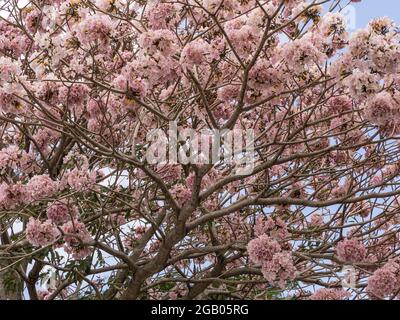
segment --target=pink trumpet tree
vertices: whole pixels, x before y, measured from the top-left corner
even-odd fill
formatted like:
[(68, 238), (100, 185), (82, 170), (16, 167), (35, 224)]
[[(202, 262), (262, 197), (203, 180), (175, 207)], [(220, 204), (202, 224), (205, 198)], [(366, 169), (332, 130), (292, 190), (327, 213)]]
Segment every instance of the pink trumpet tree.
[[(400, 130), (400, 31), (390, 18), (375, 18), (363, 29), (349, 33), (342, 10), (353, 1), (324, 0), (2, 0), (0, 8), (0, 299), (397, 299), (400, 292), (400, 184), (399, 134)], [(244, 130), (252, 132), (251, 170), (239, 171), (246, 150), (237, 150), (232, 159), (220, 157), (211, 162), (207, 154), (198, 161), (150, 161), (147, 155), (155, 140), (149, 138), (155, 130), (161, 134), (153, 151), (155, 158), (163, 153), (162, 146), (175, 147), (180, 156), (190, 153), (191, 138), (178, 139), (175, 144), (169, 133), (172, 122), (180, 132), (188, 129), (191, 133)], [(222, 137), (218, 142), (221, 149), (230, 148), (230, 141)]]

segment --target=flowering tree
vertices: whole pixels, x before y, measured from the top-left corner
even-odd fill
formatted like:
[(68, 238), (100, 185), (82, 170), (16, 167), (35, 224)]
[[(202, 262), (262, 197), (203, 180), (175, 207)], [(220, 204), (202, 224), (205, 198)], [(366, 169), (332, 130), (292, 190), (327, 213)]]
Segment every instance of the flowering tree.
[[(395, 24), (388, 17), (371, 21), (366, 28), (349, 35), (342, 12), (350, 0), (154, 0), (1, 0), (0, 9), (0, 299), (342, 299), (395, 299), (400, 291), (399, 229), (400, 225), (398, 133), (400, 122), (400, 37)], [(145, 156), (150, 148), (149, 134), (155, 129), (165, 133), (167, 145), (173, 145), (167, 131), (172, 121), (179, 130), (222, 130), (245, 129), (254, 132), (251, 172), (238, 173), (241, 162), (227, 160), (190, 162), (168, 161), (153, 163)], [(177, 151), (187, 154), (187, 139), (178, 140)], [(219, 144), (229, 144), (224, 138)]]

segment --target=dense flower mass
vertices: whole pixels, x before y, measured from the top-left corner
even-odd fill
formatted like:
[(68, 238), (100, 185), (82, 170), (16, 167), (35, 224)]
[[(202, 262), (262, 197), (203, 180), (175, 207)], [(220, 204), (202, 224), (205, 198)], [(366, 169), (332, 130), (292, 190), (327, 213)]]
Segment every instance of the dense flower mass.
[(369, 277), (368, 281), (368, 285), (366, 289), (368, 293), (372, 298), (377, 299), (383, 299), (389, 296), (398, 295), (400, 288), (400, 264), (396, 261), (390, 261), (382, 267), (376, 270), (373, 275)]
[(310, 300), (343, 300), (349, 297), (350, 293), (342, 289), (330, 289), (324, 288), (318, 290), (310, 296)]
[(26, 235), (27, 239), (32, 245), (37, 246), (45, 246), (53, 243), (56, 239), (59, 233), (55, 226), (48, 220), (44, 222), (40, 222), (40, 221), (33, 218), (30, 218), (26, 228)]
[(377, 124), (381, 126), (390, 125), (392, 122), (397, 120), (398, 106), (396, 102), (389, 93), (385, 92), (377, 94), (368, 101), (365, 110), (366, 118), (373, 123)]
[(398, 25), (388, 17), (372, 19), (363, 29), (352, 31), (346, 11), (361, 1), (258, 0), (83, 0), (3, 0), (0, 7), (0, 265), (0, 299), (11, 284), (19, 284), (4, 298), (45, 299), (282, 299), (316, 300), (399, 299), (400, 205), (400, 37)]
[(345, 239), (341, 241), (340, 241), (336, 247), (336, 251), (339, 258), (341, 260), (348, 263), (361, 262), (365, 259), (367, 251), (364, 245), (355, 239)]
[(4, 210), (8, 210), (16, 208), (18, 206), (29, 203), (31, 199), (30, 194), (26, 186), (19, 183), (10, 185), (4, 182), (0, 184), (0, 207)]
[(296, 273), (296, 267), (294, 266), (293, 259), (290, 252), (282, 249), (282, 247), (276, 239), (283, 240), (282, 234), (276, 233), (275, 225), (278, 229), (285, 230), (285, 225), (280, 221), (275, 222), (270, 218), (264, 224), (261, 220), (257, 220), (259, 237), (250, 241), (247, 247), (250, 259), (253, 263), (261, 265), (261, 271), (266, 280), (271, 284), (275, 284), (284, 289), (287, 280), (294, 280)]
[(55, 224), (62, 224), (68, 221), (73, 219), (77, 214), (77, 209), (72, 204), (68, 203), (68, 200), (56, 200), (56, 201), (49, 205), (46, 211), (47, 217)]
[(73, 220), (64, 224), (61, 228), (64, 235), (64, 239), (65, 243), (64, 247), (66, 252), (72, 254), (73, 259), (82, 259), (88, 256), (92, 252), (88, 244), (92, 239), (85, 225), (81, 222), (77, 220)]
[(47, 175), (36, 175), (31, 179), (27, 185), (27, 189), (28, 189), (33, 199), (37, 199), (50, 196), (54, 194), (57, 190), (58, 186), (56, 182), (55, 182)]
[(248, 251), (250, 259), (255, 263), (259, 264), (263, 264), (264, 262), (272, 260), (275, 254), (279, 253), (281, 251), (281, 247), (277, 241), (273, 239), (266, 235), (262, 235), (257, 238), (250, 241), (248, 245)]
[(289, 252), (281, 252), (274, 255), (270, 261), (264, 261), (261, 270), (263, 275), (267, 280), (269, 282), (273, 284), (277, 284), (281, 288), (286, 288), (286, 280), (291, 280), (295, 279), (296, 273), (296, 268), (294, 265), (293, 260)]

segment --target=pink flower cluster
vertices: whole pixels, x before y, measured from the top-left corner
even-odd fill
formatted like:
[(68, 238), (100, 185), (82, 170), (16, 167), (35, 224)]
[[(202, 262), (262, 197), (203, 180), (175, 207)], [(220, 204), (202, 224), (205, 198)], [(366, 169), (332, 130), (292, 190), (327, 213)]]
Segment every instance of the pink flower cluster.
[(281, 251), (281, 247), (277, 241), (266, 235), (262, 234), (257, 238), (250, 241), (247, 248), (249, 256), (252, 262), (258, 264), (262, 264), (266, 261), (272, 260), (273, 256), (277, 253)]
[(364, 261), (366, 257), (367, 251), (365, 247), (362, 243), (355, 239), (344, 239), (337, 244), (336, 248), (336, 252), (338, 256), (338, 258), (344, 262), (349, 263), (355, 263)]
[(46, 220), (44, 223), (39, 220), (31, 217), (26, 227), (26, 235), (27, 239), (32, 245), (37, 246), (46, 246), (53, 243), (56, 240), (60, 233), (50, 220)]
[[(77, 212), (70, 205), (63, 201), (60, 201), (52, 204), (47, 210), (48, 219), (42, 223), (39, 219), (30, 218), (25, 231), (28, 242), (34, 246), (42, 247), (54, 243), (61, 234), (60, 230), (62, 231), (64, 243), (64, 249), (67, 253), (72, 254), (73, 259), (82, 259), (88, 256), (92, 250), (89, 245), (92, 239), (84, 223), (81, 222), (75, 218)], [(59, 229), (56, 225), (63, 223)]]
[(48, 155), (54, 147), (54, 142), (56, 142), (60, 135), (58, 132), (49, 128), (41, 128), (35, 133), (33, 137), (36, 142), (35, 147), (39, 149), (43, 154)]
[(0, 56), (0, 85), (4, 82), (8, 82), (12, 81), (15, 76), (20, 72), (20, 68), (18, 64), (14, 62), (9, 58)]
[(95, 186), (96, 182), (97, 175), (96, 171), (89, 171), (89, 170), (85, 165), (83, 168), (79, 169), (80, 168), (75, 168), (68, 172), (66, 174), (63, 178), (63, 182), (64, 181), (72, 188), (78, 191), (89, 191)]
[(163, 165), (159, 164), (157, 168), (157, 173), (167, 182), (172, 182), (176, 179), (181, 177), (182, 173), (182, 167), (179, 165), (171, 165), (169, 164)]
[(255, 89), (262, 90), (267, 90), (267, 92), (270, 92), (272, 88), (270, 87), (279, 87), (279, 73), (278, 69), (273, 66), (270, 61), (261, 58), (251, 70), (249, 74), (249, 86)]
[(265, 219), (261, 218), (263, 217), (258, 217), (255, 224), (254, 228), (255, 234), (256, 236), (260, 236), (264, 234), (267, 234), (273, 238), (279, 240), (284, 240), (289, 234), (288, 232), (286, 223), (279, 217), (273, 218), (269, 216)]
[(53, 105), (55, 105), (59, 103), (59, 91), (61, 86), (56, 82), (52, 81), (41, 81), (36, 84), (34, 88), (36, 94), (38, 98), (46, 103)]
[(343, 300), (350, 297), (352, 295), (351, 294), (343, 289), (333, 289), (323, 288), (318, 290), (309, 297), (310, 300)]
[(146, 10), (145, 14), (148, 20), (149, 26), (154, 30), (162, 29), (166, 29), (173, 26), (179, 22), (179, 17), (178, 13), (177, 8), (174, 4), (164, 3), (160, 1), (155, 1), (154, 3), (149, 5)]
[(383, 299), (394, 294), (397, 294), (400, 289), (400, 265), (397, 261), (391, 260), (382, 267), (376, 270), (373, 275), (368, 278), (368, 284), (366, 289), (368, 293), (372, 298), (379, 299)]
[(352, 100), (347, 96), (342, 95), (340, 96), (336, 96), (330, 99), (328, 103), (328, 107), (331, 112), (339, 114), (343, 113), (352, 109)]
[(9, 209), (13, 209), (20, 205), (26, 204), (31, 201), (31, 196), (25, 185), (20, 184), (22, 183), (11, 184), (11, 185), (4, 182), (0, 184), (0, 208), (8, 210)]
[(59, 186), (58, 182), (55, 181), (51, 179), (49, 175), (45, 174), (43, 175), (37, 175), (33, 177), (32, 178), (28, 183), (26, 187), (27, 187), (29, 191), (32, 198), (36, 200), (37, 199), (43, 198), (51, 196), (58, 191)]
[(365, 110), (364, 108), (365, 118), (373, 124), (377, 125), (383, 128), (388, 127), (396, 127), (396, 133), (398, 130), (400, 112), (397, 104), (389, 92), (381, 92), (367, 100)]
[(260, 29), (255, 25), (251, 25), (248, 20), (244, 19), (235, 19), (227, 22), (225, 26), (225, 31), (230, 40), (231, 44), (239, 55), (243, 58), (247, 59), (250, 55), (260, 39)]
[(85, 224), (75, 219), (68, 222), (64, 224), (61, 228), (64, 234), (65, 234), (64, 239), (65, 243), (64, 248), (66, 252), (72, 254), (73, 259), (82, 259), (88, 256), (91, 252), (91, 248), (87, 244), (92, 241), (90, 234), (86, 228)]
[(54, 224), (59, 225), (64, 223), (73, 219), (77, 216), (78, 212), (77, 208), (71, 204), (70, 204), (68, 200), (64, 199), (60, 200), (57, 200), (48, 206), (46, 212), (48, 219), (52, 221)]
[(73, 85), (69, 87), (65, 86), (60, 87), (58, 92), (58, 96), (59, 100), (70, 107), (80, 107), (85, 100), (87, 100), (90, 89), (86, 85), (82, 84), (73, 84)]
[(19, 93), (15, 85), (11, 84), (5, 84), (4, 86), (0, 86), (0, 112), (5, 114), (9, 113), (16, 114), (20, 114), (23, 110), (23, 104), (20, 99), (19, 99), (14, 95)]
[(20, 169), (27, 170), (31, 166), (33, 161), (31, 156), (24, 150), (19, 149), (17, 145), (11, 145), (7, 147), (0, 150), (0, 173), (8, 168), (15, 169), (22, 168)]
[(379, 80), (381, 79), (377, 75), (366, 72), (362, 70), (357, 69), (354, 70), (352, 75), (347, 78), (346, 82), (350, 90), (350, 94), (356, 97), (360, 97), (360, 99), (365, 99), (377, 93), (380, 89)]
[[(167, 85), (177, 79), (177, 78), (181, 73), (181, 68), (176, 60), (172, 58), (169, 54), (167, 54), (170, 49), (165, 48), (165, 53), (159, 51), (155, 52), (151, 55), (145, 54), (137, 56), (137, 59), (126, 65), (120, 77), (116, 78), (116, 86), (126, 91), (126, 85), (130, 93), (143, 97), (155, 86), (160, 85)], [(162, 47), (158, 46), (156, 47), (160, 48)]]
[(393, 114), (394, 102), (390, 94), (386, 92), (381, 92), (374, 96), (368, 103), (365, 110), (365, 114), (367, 119), (376, 124), (381, 125), (385, 125), (389, 121), (391, 121)]
[(162, 29), (160, 30), (154, 30), (156, 31), (151, 30), (147, 32), (141, 34), (138, 40), (139, 45), (149, 54), (153, 55), (157, 53), (161, 53), (165, 56), (170, 56), (176, 52), (178, 48), (176, 44), (176, 37), (171, 31)]
[(284, 47), (282, 52), (286, 62), (292, 68), (295, 73), (299, 73), (303, 72), (307, 68), (312, 67), (320, 63), (324, 60), (324, 56), (312, 42), (311, 40), (306, 37), (303, 38), (294, 40), (294, 41), (287, 43)]
[(194, 66), (200, 65), (202, 64), (209, 63), (215, 58), (217, 54), (209, 43), (202, 39), (198, 39), (198, 40), (190, 42), (184, 47), (181, 53), (180, 64), (185, 68), (191, 69)]
[(144, 80), (140, 78), (131, 72), (132, 67), (131, 69), (129, 65), (122, 70), (121, 74), (114, 79), (113, 84), (116, 88), (123, 91), (127, 91), (129, 95), (140, 97), (144, 97), (147, 92), (147, 85)]
[(329, 56), (330, 56), (338, 50), (336, 49), (342, 49), (348, 41), (348, 33), (346, 29), (345, 17), (341, 14), (336, 12), (336, 13), (329, 12), (324, 15), (322, 19), (318, 25), (319, 29), (318, 32), (321, 37), (322, 47), (321, 49)]
[(296, 268), (293, 263), (293, 259), (291, 254), (287, 251), (282, 251), (284, 252), (279, 252), (273, 255), (272, 259), (264, 261), (261, 270), (263, 275), (270, 283), (277, 284), (281, 288), (285, 288), (286, 280), (294, 280), (296, 272)]
[(190, 188), (183, 184), (177, 184), (173, 186), (171, 190), (171, 194), (182, 207), (186, 202), (190, 201), (192, 192)]
[(86, 45), (97, 41), (103, 44), (108, 42), (110, 36), (113, 29), (113, 25), (112, 21), (108, 15), (102, 14), (96, 14), (94, 15), (90, 15), (85, 17), (80, 24), (77, 29), (77, 35), (80, 42)]
[(59, 182), (52, 180), (48, 175), (44, 174), (45, 175), (36, 175), (31, 178), (27, 184), (15, 183), (17, 184), (0, 183), (0, 208), (11, 209), (24, 204), (27, 204), (33, 201), (42, 199), (54, 195), (59, 189)]
[(267, 235), (263, 234), (255, 239), (251, 240), (248, 244), (247, 248), (250, 260), (254, 263), (261, 265), (261, 270), (263, 275), (270, 283), (275, 284), (284, 289), (287, 280), (293, 280), (295, 277), (296, 271), (291, 254), (287, 251), (282, 251), (282, 247), (278, 242)]
[(4, 20), (0, 20), (0, 51), (10, 53), (11, 55), (18, 56), (28, 48), (30, 41), (28, 37), (24, 35), (19, 29), (8, 23)]
[(137, 244), (137, 243), (145, 233), (147, 229), (146, 228), (145, 226), (137, 226), (132, 234), (129, 234), (123, 241), (124, 246), (128, 249), (132, 250)]

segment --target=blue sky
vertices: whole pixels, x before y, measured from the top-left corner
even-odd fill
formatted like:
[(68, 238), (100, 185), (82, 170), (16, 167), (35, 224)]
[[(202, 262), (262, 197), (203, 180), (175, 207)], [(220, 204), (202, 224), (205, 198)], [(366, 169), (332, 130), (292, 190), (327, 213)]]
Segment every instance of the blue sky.
[(357, 28), (361, 28), (365, 26), (372, 18), (387, 16), (393, 19), (396, 23), (400, 24), (400, 0), (362, 0), (361, 3), (357, 3), (353, 4), (356, 10), (356, 24)]

